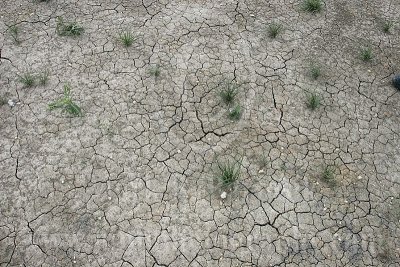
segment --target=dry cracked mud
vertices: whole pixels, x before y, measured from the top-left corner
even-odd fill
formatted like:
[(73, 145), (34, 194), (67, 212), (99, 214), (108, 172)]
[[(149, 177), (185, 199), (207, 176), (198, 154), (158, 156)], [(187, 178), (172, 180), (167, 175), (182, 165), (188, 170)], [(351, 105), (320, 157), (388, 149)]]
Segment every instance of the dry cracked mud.
[[(400, 71), (400, 27), (396, 22), (387, 34), (381, 29), (385, 21), (399, 21), (400, 2), (396, 0), (325, 0), (321, 12), (312, 14), (303, 10), (302, 1), (290, 0), (48, 0), (1, 0), (0, 5), (0, 29), (1, 33), (0, 90), (4, 102), (0, 109), (0, 266), (210, 266), (400, 266), (400, 140), (400, 94), (390, 84), (392, 77)], [(217, 162), (240, 160), (240, 177), (229, 190), (220, 187), (216, 180)], [(240, 120), (230, 120), (219, 92), (226, 82), (238, 84), (237, 102), (243, 107)], [(82, 109), (83, 117), (72, 117), (58, 110), (50, 111), (48, 105), (61, 97), (64, 84), (70, 84), (72, 98)], [(85, 29), (80, 37), (56, 35), (57, 17), (76, 22)], [(48, 84), (25, 87), (18, 78), (25, 73), (40, 74), (46, 70), (49, 74)], [(313, 111), (306, 107), (307, 92), (317, 92), (322, 104)], [(117, 38), (122, 31), (130, 31), (136, 37), (133, 45), (125, 48)], [(268, 36), (268, 27), (272, 22), (282, 25), (283, 29), (275, 39)], [(364, 62), (359, 55), (362, 48), (370, 48), (373, 54), (372, 61)], [(309, 74), (311, 63), (321, 66), (321, 76), (314, 80)], [(322, 175), (324, 166), (330, 166), (329, 178)], [(10, 99), (17, 104), (12, 107), (5, 103)], [(220, 198), (225, 189), (228, 197)]]

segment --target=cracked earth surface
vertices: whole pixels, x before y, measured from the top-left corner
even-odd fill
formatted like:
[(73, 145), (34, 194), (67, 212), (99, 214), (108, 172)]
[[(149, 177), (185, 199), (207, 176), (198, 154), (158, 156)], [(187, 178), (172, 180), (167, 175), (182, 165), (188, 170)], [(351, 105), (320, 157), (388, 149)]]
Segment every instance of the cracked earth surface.
[[(393, 75), (400, 72), (400, 40), (398, 26), (388, 35), (381, 31), (381, 21), (398, 19), (400, 4), (397, 0), (345, 1), (326, 1), (320, 13), (312, 14), (302, 11), (301, 1), (289, 0), (196, 0), (128, 1), (52, 0), (46, 3), (4, 0), (0, 2), (2, 56), (9, 59), (0, 61), (0, 93), (18, 102), (15, 107), (1, 106), (0, 145), (0, 266), (343, 266), (400, 266), (400, 158), (399, 154), (400, 94), (389, 84)], [(241, 156), (241, 176), (225, 199), (220, 198), (222, 191), (215, 183), (215, 160)], [(221, 82), (228, 80), (240, 84), (238, 99), (244, 109), (240, 121), (230, 121), (218, 95)], [(61, 96), (65, 83), (71, 84), (73, 98), (83, 109), (84, 117), (71, 118), (61, 112), (48, 110), (48, 104)], [(81, 37), (61, 37), (54, 32), (58, 15), (69, 21), (76, 21), (86, 29)], [(45, 69), (50, 73), (48, 85), (24, 89), (17, 76), (27, 72), (39, 73)], [(305, 105), (305, 91), (317, 91), (322, 97), (322, 105), (313, 112)], [(124, 48), (116, 38), (122, 30), (131, 30), (138, 39), (132, 47)], [(323, 165), (334, 165), (336, 186), (332, 187), (320, 179)], [(284, 31), (275, 39), (268, 38), (265, 28), (274, 21), (284, 25)], [(374, 53), (373, 61), (365, 63), (358, 56), (360, 46), (370, 46)], [(311, 79), (308, 72), (310, 61), (322, 65), (323, 75), (317, 80)], [(16, 45), (9, 36), (7, 25), (15, 24), (19, 27), (21, 43)], [(155, 78), (148, 70), (160, 65), (160, 76)]]

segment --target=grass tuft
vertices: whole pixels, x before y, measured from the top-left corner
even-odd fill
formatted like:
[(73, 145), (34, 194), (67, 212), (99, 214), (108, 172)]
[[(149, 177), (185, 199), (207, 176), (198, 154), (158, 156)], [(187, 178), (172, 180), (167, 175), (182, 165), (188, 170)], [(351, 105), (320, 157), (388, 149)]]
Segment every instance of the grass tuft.
[(84, 31), (83, 27), (82, 27), (75, 22), (64, 22), (63, 18), (61, 17), (57, 17), (57, 22), (56, 31), (58, 35), (63, 36), (80, 36), (83, 32)]
[(320, 77), (321, 73), (321, 69), (319, 65), (312, 64), (310, 68), (310, 74), (313, 79), (316, 80)]
[(44, 86), (48, 83), (49, 77), (49, 72), (47, 71), (46, 71), (42, 72), (42, 73), (38, 75), (38, 81), (40, 85)]
[(235, 105), (237, 106), (229, 110), (228, 117), (232, 120), (238, 121), (240, 118), (242, 114), (242, 110), (240, 106), (241, 105)]
[(320, 12), (322, 9), (322, 1), (320, 0), (304, 0), (303, 5), (303, 9), (306, 11), (313, 13)]
[(390, 33), (390, 32), (394, 25), (394, 22), (392, 21), (385, 21), (383, 25), (382, 29), (384, 33)]
[(316, 109), (320, 106), (320, 97), (317, 93), (313, 92), (312, 92), (307, 95), (307, 103), (306, 103), (308, 108), (314, 111)]
[(334, 169), (334, 167), (332, 166), (325, 166), (323, 169), (321, 176), (321, 180), (328, 184), (332, 186), (335, 186), (336, 184)]
[(279, 35), (278, 34), (282, 32), (283, 28), (283, 26), (277, 23), (271, 23), (268, 27), (268, 36), (271, 38), (275, 38)]
[(222, 188), (228, 188), (233, 186), (235, 182), (239, 179), (240, 175), (240, 171), (241, 163), (238, 161), (232, 162), (228, 160), (226, 163), (217, 162), (217, 166), (218, 168), (216, 177), (218, 181)]
[(33, 87), (35, 84), (35, 77), (30, 73), (27, 73), (23, 74), (23, 75), (19, 77), (19, 82), (21, 82), (24, 86), (26, 88)]
[(132, 33), (128, 32), (122, 32), (121, 34), (120, 32), (119, 39), (124, 46), (126, 47), (130, 47), (133, 43), (135, 40), (135, 38)]
[(238, 93), (238, 86), (236, 83), (230, 82), (228, 83), (226, 83), (224, 87), (220, 92), (220, 96), (225, 104), (229, 105), (233, 104)]
[(372, 49), (368, 47), (369, 48), (362, 48), (360, 52), (361, 58), (363, 61), (368, 62), (366, 61), (371, 61), (373, 57)]
[(64, 85), (64, 97), (50, 104), (49, 105), (49, 109), (52, 110), (59, 108), (60, 108), (65, 112), (75, 117), (82, 116), (82, 111), (80, 107), (76, 104), (73, 101), (70, 94), (70, 87), (68, 84)]
[(157, 65), (151, 68), (150, 69), (149, 71), (150, 75), (155, 76), (153, 77), (157, 78), (159, 77), (161, 73), (161, 69), (159, 64), (155, 64)]

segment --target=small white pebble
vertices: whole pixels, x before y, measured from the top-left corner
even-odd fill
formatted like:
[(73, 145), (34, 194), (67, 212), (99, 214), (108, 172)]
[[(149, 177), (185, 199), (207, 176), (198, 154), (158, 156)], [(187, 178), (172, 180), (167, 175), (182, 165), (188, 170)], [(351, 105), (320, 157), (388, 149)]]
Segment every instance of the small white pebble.
[(102, 217), (98, 217), (98, 220), (101, 220)]
[(220, 197), (222, 198), (220, 199), (226, 199), (227, 195), (228, 194), (224, 191), (225, 192), (222, 192)]
[(362, 177), (361, 175), (359, 176), (358, 177), (359, 180), (363, 178)]
[(177, 153), (180, 154), (181, 152), (181, 150), (177, 150)]
[(258, 174), (259, 173), (260, 174), (264, 173), (264, 170), (263, 169), (259, 170)]
[(108, 198), (110, 201), (112, 199), (110, 195)]
[(255, 15), (254, 14), (250, 14), (251, 17), (255, 17)]
[(8, 99), (8, 104), (10, 107), (14, 107), (15, 105), (15, 101), (10, 99), (9, 101)]
[(61, 180), (62, 185), (64, 182), (64, 180)]

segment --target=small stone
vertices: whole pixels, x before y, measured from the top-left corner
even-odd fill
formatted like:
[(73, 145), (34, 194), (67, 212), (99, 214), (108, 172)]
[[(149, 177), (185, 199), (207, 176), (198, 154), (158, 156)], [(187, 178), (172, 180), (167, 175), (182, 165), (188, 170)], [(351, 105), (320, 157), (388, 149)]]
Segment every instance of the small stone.
[(177, 150), (177, 153), (180, 154), (181, 152), (181, 150)]
[(255, 15), (254, 14), (250, 14), (250, 17), (255, 17)]
[(222, 192), (220, 197), (222, 198), (220, 199), (226, 199), (227, 195), (228, 194), (224, 191), (225, 192)]
[(358, 176), (358, 179), (361, 180), (362, 178), (362, 176)]
[(62, 185), (64, 182), (64, 180), (61, 180)]
[(260, 169), (258, 173), (261, 174), (265, 172), (262, 168), (261, 171)]
[(15, 101), (10, 99), (9, 101), (8, 99), (8, 104), (10, 107), (14, 107), (16, 103), (15, 102)]

